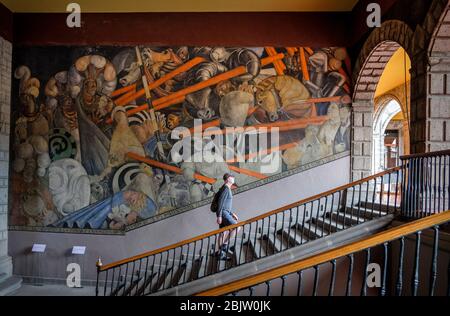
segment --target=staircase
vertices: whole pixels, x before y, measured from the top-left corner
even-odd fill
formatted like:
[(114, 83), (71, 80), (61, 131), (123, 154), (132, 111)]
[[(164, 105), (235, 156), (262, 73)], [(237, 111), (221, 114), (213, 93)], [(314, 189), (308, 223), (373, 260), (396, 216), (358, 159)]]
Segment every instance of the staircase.
[[(450, 159), (450, 151), (417, 156), (403, 157), (403, 165), (361, 180), (286, 206), (232, 226), (150, 252), (103, 266), (99, 264), (96, 295), (115, 296), (170, 295), (190, 295), (208, 287), (215, 286), (236, 280), (262, 269), (269, 269), (272, 264), (290, 261), (338, 247), (346, 243), (357, 241), (386, 228), (396, 216), (411, 219), (425, 216), (436, 212), (436, 208), (424, 208), (425, 212), (418, 212), (418, 206), (442, 202), (442, 207), (448, 204), (448, 183), (447, 179)], [(229, 240), (229, 260), (221, 260), (215, 256), (216, 245), (220, 237), (233, 231), (239, 231)], [(441, 175), (438, 179), (435, 175), (438, 168)], [(422, 178), (422, 182), (417, 180), (417, 172)]]

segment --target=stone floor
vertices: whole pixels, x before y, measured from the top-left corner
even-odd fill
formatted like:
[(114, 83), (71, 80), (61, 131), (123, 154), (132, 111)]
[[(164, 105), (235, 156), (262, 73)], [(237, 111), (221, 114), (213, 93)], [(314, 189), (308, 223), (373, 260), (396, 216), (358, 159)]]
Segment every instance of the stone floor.
[(45, 285), (39, 286), (28, 284), (22, 284), (21, 288), (8, 295), (11, 296), (95, 296), (95, 287), (87, 286), (80, 288), (70, 288), (65, 285), (43, 284)]

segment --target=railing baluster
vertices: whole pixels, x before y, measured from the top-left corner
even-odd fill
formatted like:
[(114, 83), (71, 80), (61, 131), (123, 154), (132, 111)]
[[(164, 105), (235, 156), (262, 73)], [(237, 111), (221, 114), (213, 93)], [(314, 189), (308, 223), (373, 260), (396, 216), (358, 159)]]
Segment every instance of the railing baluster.
[(136, 261), (133, 261), (133, 265), (131, 275), (130, 285), (130, 289), (127, 294), (127, 296), (131, 296), (131, 294), (133, 282), (135, 271), (135, 267)]
[(123, 288), (122, 295), (122, 297), (125, 293), (128, 281), (127, 282), (128, 278), (128, 273), (129, 267), (129, 263), (126, 263), (125, 278), (124, 282), (125, 284)]
[(373, 218), (373, 216), (375, 205), (376, 198), (377, 182), (377, 178), (375, 178), (373, 179), (374, 183), (374, 186), (372, 196), (372, 207), (370, 211), (371, 211), (371, 218)]
[(418, 158), (419, 164), (419, 168), (417, 178), (418, 176), (418, 191), (419, 193), (417, 199), (417, 208), (418, 216), (420, 219), (423, 215), (424, 214), (420, 212), (424, 210), (423, 209), (422, 203), (423, 197), (423, 158)]
[(431, 266), (430, 278), (429, 295), (430, 296), (434, 296), (434, 293), (437, 276), (437, 264), (438, 260), (439, 240), (439, 226), (434, 226), (433, 231), (434, 229), (434, 237), (433, 250)]
[[(446, 172), (446, 166), (448, 165), (447, 158), (448, 160), (449, 156), (444, 156), (443, 173), (443, 180), (444, 178), (443, 185), (443, 209), (446, 210), (450, 209), (450, 196), (447, 196), (447, 204), (445, 204), (446, 198), (446, 186), (448, 186), (449, 193), (450, 195), (450, 185), (446, 184), (447, 175)], [(450, 174), (449, 176), (449, 182), (450, 180)]]
[[(186, 259), (186, 271), (189, 271), (189, 255), (190, 243), (187, 244)], [(183, 284), (186, 283), (186, 279), (187, 273), (184, 273), (183, 276)], [(219, 246), (219, 250), (220, 252), (220, 248)], [(218, 245), (218, 243), (215, 244)], [(192, 271), (192, 266), (191, 269)], [(217, 240), (216, 241), (217, 243)]]
[(370, 263), (371, 252), (369, 247), (365, 251), (366, 255), (365, 262), (364, 271), (364, 275), (362, 283), (361, 296), (366, 296), (367, 294), (367, 279), (368, 275), (367, 268)]
[(387, 290), (386, 292), (387, 280), (388, 263), (388, 259), (389, 251), (388, 253), (389, 248), (389, 244), (390, 243), (386, 242), (384, 243), (383, 244), (384, 256), (383, 273), (382, 280), (382, 284), (380, 292), (381, 296), (386, 296)]
[(399, 257), (398, 270), (398, 274), (396, 288), (396, 296), (401, 296), (403, 287), (403, 269), (404, 249), (405, 239), (406, 238), (402, 237), (399, 239), (400, 245)]
[[(152, 263), (150, 275), (151, 281), (149, 283), (149, 292), (147, 293), (151, 293), (152, 286), (154, 275), (155, 271), (154, 273), (154, 268), (156, 259), (156, 255), (152, 255), (153, 261), (152, 259)], [(146, 295), (145, 292), (145, 287), (143, 293), (144, 297)]]
[(419, 283), (419, 274), (420, 254), (421, 234), (422, 232), (420, 231), (416, 233), (416, 248), (415, 252), (414, 269), (414, 273), (412, 281), (412, 294), (413, 296), (417, 296), (418, 289)]
[(297, 291), (297, 296), (301, 296), (302, 292), (302, 280), (303, 270), (301, 270), (297, 272), (298, 276)]
[[(325, 233), (325, 225), (327, 212), (328, 202), (328, 196), (325, 196), (325, 200), (324, 211), (322, 217), (322, 231), (324, 235)], [(328, 234), (331, 234), (331, 226), (330, 224), (329, 230)]]
[(346, 296), (350, 296), (351, 294), (352, 279), (354, 260), (354, 254), (350, 254), (348, 255), (349, 261), (349, 268), (348, 272), (347, 283)]
[(269, 280), (265, 282), (267, 288), (266, 289), (266, 296), (270, 296), (271, 288), (271, 281)]
[(114, 292), (113, 291), (114, 283), (115, 272), (116, 268), (115, 266), (112, 270), (112, 277), (110, 289), (110, 293)]
[(281, 291), (281, 295), (279, 296), (284, 296), (285, 290), (286, 281), (286, 277), (285, 275), (281, 277), (282, 282)]
[(303, 207), (303, 216), (302, 223), (301, 240), (301, 244), (303, 244), (304, 237), (305, 223), (307, 211), (306, 210), (306, 204), (304, 204)]
[[(321, 198), (320, 198), (317, 200), (318, 202), (316, 215), (315, 224), (316, 222), (315, 227), (314, 235), (317, 236), (317, 230), (319, 225), (316, 223), (318, 223), (318, 219), (320, 215), (321, 209)], [(323, 237), (324, 232), (322, 229), (321, 236), (319, 237)]]
[(313, 296), (317, 296), (319, 282), (320, 272), (320, 265), (317, 265), (314, 267), (315, 271), (314, 283), (313, 292)]
[[(261, 228), (260, 227), (261, 231), (261, 236), (259, 236), (261, 240), (263, 239), (264, 227), (265, 218), (262, 219)], [(259, 248), (259, 254), (258, 258), (262, 257), (261, 256), (262, 246), (263, 248), (262, 243)], [(255, 233), (254, 246), (256, 248), (256, 243), (258, 235), (256, 234)], [(255, 248), (255, 253), (257, 252), (257, 248), (256, 250)], [(259, 230), (258, 233), (259, 235)]]
[(439, 213), (443, 211), (443, 209), (441, 209), (441, 187), (442, 169), (441, 160), (442, 156), (439, 156), (439, 179), (437, 187), (438, 194), (437, 192), (438, 204), (438, 208), (436, 213)]
[(271, 221), (271, 217), (273, 216), (269, 216), (267, 231), (265, 246), (265, 255), (266, 257), (268, 253), (269, 245), (268, 239), (270, 235)]
[[(148, 270), (149, 256), (147, 256), (146, 259), (145, 269), (143, 283), (144, 285), (147, 281), (147, 274)], [(143, 295), (145, 291), (145, 287), (143, 292), (142, 290), (142, 293), (136, 293), (136, 295), (141, 294), (139, 295)]]
[[(391, 210), (391, 202), (390, 204), (391, 196), (391, 171), (388, 175), (388, 184), (387, 201), (387, 212), (389, 213)], [(395, 213), (395, 211), (391, 213)]]
[(336, 275), (336, 263), (337, 263), (336, 259), (335, 259), (331, 261), (332, 267), (332, 271), (330, 284), (328, 296), (334, 296), (335, 279)]
[[(211, 244), (210, 237), (212, 236), (208, 236), (207, 248), (206, 252), (204, 270), (203, 277), (207, 276), (208, 274), (208, 262), (211, 255), (210, 256), (211, 251), (210, 246), (211, 248)], [(215, 247), (214, 245), (213, 254), (212, 254), (214, 257), (215, 253)], [(187, 269), (187, 266), (184, 268)]]
[[(196, 259), (196, 253), (197, 241), (194, 241), (194, 246), (192, 254), (192, 261), (191, 259), (192, 264), (191, 271), (195, 268), (194, 267)], [(188, 252), (187, 256), (189, 257), (190, 254)], [(227, 249), (228, 251), (229, 243), (228, 245)], [(229, 244), (231, 241), (230, 239)]]
[[(170, 273), (170, 281), (167, 286), (167, 288), (170, 288), (173, 281), (173, 277), (175, 272), (175, 267), (176, 261), (175, 263), (176, 253), (176, 248), (174, 248), (173, 251), (172, 268), (171, 272)], [(181, 257), (179, 257), (179, 264), (181, 261)], [(195, 257), (195, 250), (194, 252), (194, 259)]]
[[(335, 193), (332, 193), (331, 196), (330, 210), (329, 217), (329, 228), (331, 229), (332, 224), (332, 220), (334, 204), (334, 197)], [(339, 227), (337, 225), (336, 231), (339, 231)], [(336, 217), (336, 223), (338, 223), (338, 217)], [(343, 227), (345, 227), (345, 219), (344, 222)], [(324, 216), (324, 224), (326, 220)]]
[[(240, 265), (242, 253), (244, 253), (244, 257), (246, 260), (247, 256), (247, 246), (245, 252), (243, 250), (244, 240), (246, 237), (245, 226), (247, 225), (243, 225), (242, 228), (241, 238), (241, 242), (239, 250), (239, 257), (238, 255), (237, 257), (235, 252), (235, 256), (237, 260), (237, 261), (236, 265), (238, 266)], [(251, 231), (251, 223), (250, 226), (249, 231)], [(235, 250), (236, 252), (236, 247)]]
[[(296, 206), (296, 223), (294, 227), (295, 227), (294, 236), (294, 244), (295, 246), (295, 242), (297, 239), (297, 232), (299, 228), (299, 206)], [(304, 219), (304, 216), (303, 217)], [(302, 239), (301, 240), (302, 242)]]
[(379, 214), (378, 214), (381, 218), (382, 213), (382, 209), (383, 201), (382, 203), (383, 198), (384, 188), (384, 176), (381, 176), (380, 182), (380, 190), (379, 207)]
[(357, 221), (359, 222), (361, 210), (361, 191), (362, 189), (361, 184), (359, 184), (359, 188), (358, 203)]
[[(137, 275), (139, 281), (140, 275), (141, 277), (142, 263), (142, 258), (140, 258), (139, 261), (139, 267), (138, 273)], [(137, 282), (135, 292), (135, 297), (136, 295), (139, 287), (138, 284), (139, 286), (139, 282), (138, 280)], [(130, 294), (131, 296), (131, 293)]]
[(103, 296), (106, 296), (106, 291), (108, 278), (108, 274), (109, 270), (106, 270), (105, 273), (105, 280), (104, 287)]
[[(395, 188), (394, 205), (394, 209), (396, 213), (397, 211), (397, 201), (398, 195), (399, 181), (400, 173), (397, 169), (396, 174), (396, 181)], [(400, 185), (401, 187), (401, 182)], [(401, 170), (403, 170), (402, 168)]]

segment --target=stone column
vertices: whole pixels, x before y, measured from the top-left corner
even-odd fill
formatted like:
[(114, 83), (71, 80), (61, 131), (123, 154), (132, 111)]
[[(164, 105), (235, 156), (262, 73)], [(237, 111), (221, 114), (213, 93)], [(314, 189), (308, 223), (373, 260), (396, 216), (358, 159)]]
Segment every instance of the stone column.
[(12, 272), (12, 261), (8, 254), (8, 194), (9, 172), (9, 156), (10, 128), (11, 90), (12, 44), (0, 37), (0, 294), (4, 294), (5, 289), (5, 283), (8, 283), (6, 287), (10, 287)]
[(352, 146), (352, 181), (356, 181), (372, 174), (372, 150), (373, 116), (374, 106), (372, 101), (357, 101), (353, 103)]
[(437, 58), (430, 58), (430, 68), (428, 78), (428, 114), (426, 120), (427, 131), (426, 136), (426, 147), (427, 151), (437, 151), (450, 149), (450, 44), (449, 47), (449, 56)]

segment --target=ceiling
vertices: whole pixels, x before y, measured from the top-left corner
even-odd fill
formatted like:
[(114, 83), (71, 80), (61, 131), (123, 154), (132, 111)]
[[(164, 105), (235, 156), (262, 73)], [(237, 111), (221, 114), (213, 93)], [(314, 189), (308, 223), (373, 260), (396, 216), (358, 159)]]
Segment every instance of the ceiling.
[(386, 65), (378, 84), (377, 89), (375, 93), (375, 97), (380, 96), (393, 89), (405, 83), (405, 56), (406, 58), (406, 83), (410, 80), (411, 61), (408, 55), (403, 48), (399, 48), (393, 55)]
[(0, 0), (0, 2), (14, 12), (22, 13), (27, 12), (66, 12), (66, 7), (68, 3), (73, 2), (78, 3), (81, 7), (82, 12), (253, 12), (276, 11), (280, 12), (287, 11), (301, 12), (328, 11), (350, 11), (359, 0), (213, 0), (138, 0), (73, 0), (75, 1), (61, 0)]

